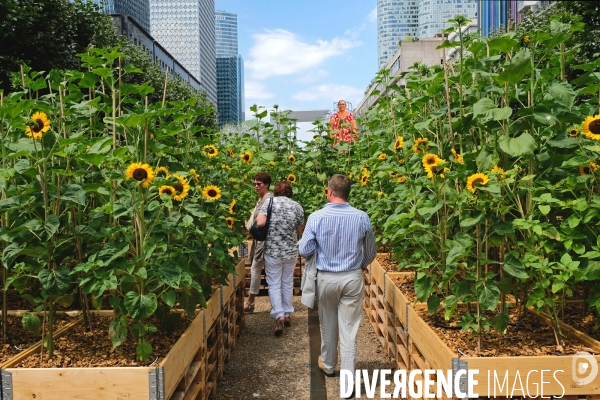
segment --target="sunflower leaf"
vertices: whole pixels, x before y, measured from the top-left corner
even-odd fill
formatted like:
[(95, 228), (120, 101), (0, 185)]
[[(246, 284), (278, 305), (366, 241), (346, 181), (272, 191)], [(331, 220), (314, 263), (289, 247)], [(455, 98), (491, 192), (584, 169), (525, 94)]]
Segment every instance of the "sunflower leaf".
[(501, 84), (507, 82), (511, 84), (517, 84), (527, 74), (531, 72), (532, 68), (530, 57), (531, 54), (529, 48), (523, 48), (513, 56), (510, 62), (506, 68), (498, 76), (498, 80)]
[(32, 313), (25, 313), (22, 318), (22, 324), (24, 329), (32, 333), (37, 336), (40, 335), (41, 327), (42, 326), (40, 318), (36, 314)]
[(576, 94), (571, 85), (565, 82), (553, 82), (548, 89), (549, 94), (553, 97), (556, 102), (564, 106), (571, 111), (575, 98)]
[(529, 277), (525, 270), (523, 265), (518, 258), (511, 253), (510, 253), (505, 256), (504, 262), (502, 267), (505, 272), (514, 277), (522, 279), (525, 279)]
[(112, 343), (113, 349), (117, 348), (119, 346), (124, 343), (127, 337), (127, 328), (120, 323), (120, 321), (115, 320), (111, 320), (109, 324), (109, 328), (108, 333)]
[(80, 185), (76, 184), (66, 184), (61, 188), (65, 191), (59, 196), (54, 196), (62, 200), (72, 201), (74, 203), (85, 206), (86, 202), (85, 192)]
[(143, 361), (147, 360), (150, 356), (152, 352), (152, 347), (150, 343), (146, 342), (140, 342), (136, 347), (136, 354), (139, 360)]
[(491, 311), (495, 310), (500, 299), (500, 291), (498, 287), (491, 281), (489, 280), (485, 282), (485, 285), (481, 285), (476, 289), (478, 302), (482, 309)]
[(511, 156), (516, 157), (533, 154), (533, 153), (536, 148), (536, 144), (535, 139), (528, 133), (526, 132), (515, 138), (511, 138), (507, 135), (503, 135), (498, 138), (498, 143), (501, 149), (507, 154)]
[(124, 303), (125, 307), (130, 314), (133, 319), (138, 320), (142, 320), (148, 317), (153, 314), (157, 307), (157, 299), (155, 293), (150, 293), (146, 295), (141, 295), (133, 291), (129, 291), (125, 296)]
[(38, 278), (43, 287), (51, 294), (56, 295), (61, 295), (65, 293), (69, 287), (70, 283), (70, 271), (66, 266), (62, 265), (57, 268), (57, 271), (52, 270), (42, 269), (38, 275)]

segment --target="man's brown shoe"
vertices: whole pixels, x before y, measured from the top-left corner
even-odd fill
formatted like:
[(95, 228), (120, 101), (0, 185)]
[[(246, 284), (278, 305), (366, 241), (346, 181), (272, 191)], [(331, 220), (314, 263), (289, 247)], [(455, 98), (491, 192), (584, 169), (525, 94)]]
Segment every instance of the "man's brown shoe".
[(335, 372), (328, 373), (325, 368), (324, 364), (323, 363), (321, 355), (319, 355), (318, 360), (318, 366), (323, 372), (327, 377), (333, 377), (335, 376)]

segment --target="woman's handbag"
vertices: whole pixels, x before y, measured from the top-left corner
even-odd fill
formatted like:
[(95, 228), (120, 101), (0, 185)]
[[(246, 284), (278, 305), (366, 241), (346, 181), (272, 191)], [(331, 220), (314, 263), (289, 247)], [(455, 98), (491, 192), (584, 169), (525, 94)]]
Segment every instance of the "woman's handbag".
[(267, 211), (267, 219), (266, 223), (263, 227), (259, 227), (255, 222), (252, 226), (249, 231), (253, 238), (257, 241), (265, 241), (267, 237), (270, 221), (272, 206), (273, 198), (271, 198), (269, 204)]

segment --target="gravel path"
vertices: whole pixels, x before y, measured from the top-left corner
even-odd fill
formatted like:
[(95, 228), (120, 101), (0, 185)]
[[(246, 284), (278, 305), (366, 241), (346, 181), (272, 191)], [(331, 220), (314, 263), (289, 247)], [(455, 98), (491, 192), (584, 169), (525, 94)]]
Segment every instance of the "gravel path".
[[(307, 400), (311, 398), (309, 341), (308, 330), (308, 309), (301, 304), (299, 296), (294, 297), (295, 312), (292, 317), (292, 327), (284, 329), (284, 334), (280, 337), (273, 336), (274, 322), (269, 314), (270, 308), (269, 297), (264, 296), (255, 298), (256, 308), (254, 314), (246, 315), (246, 325), (229, 362), (225, 367), (224, 380), (219, 383), (216, 400), (235, 399), (267, 399), (271, 400), (290, 399)], [(387, 359), (383, 350), (374, 334), (367, 317), (364, 314), (358, 336), (357, 368), (369, 370), (387, 368), (391, 368), (391, 361)], [(326, 378), (327, 399), (339, 399), (339, 377)], [(366, 398), (363, 389), (362, 398)], [(379, 394), (378, 389), (376, 399)]]

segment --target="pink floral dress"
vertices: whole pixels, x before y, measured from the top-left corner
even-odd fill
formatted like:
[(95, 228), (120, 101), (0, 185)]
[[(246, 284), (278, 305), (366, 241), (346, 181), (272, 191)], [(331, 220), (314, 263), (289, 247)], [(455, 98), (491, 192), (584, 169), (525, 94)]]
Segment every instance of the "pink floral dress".
[(347, 142), (356, 141), (356, 138), (352, 131), (351, 121), (356, 120), (352, 112), (349, 112), (343, 120), (342, 124), (347, 125), (340, 128), (340, 117), (338, 113), (334, 113), (331, 118), (333, 120), (331, 128), (333, 131), (337, 131), (335, 134), (335, 145), (339, 142)]

